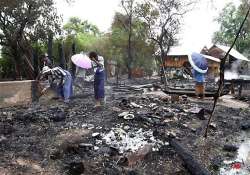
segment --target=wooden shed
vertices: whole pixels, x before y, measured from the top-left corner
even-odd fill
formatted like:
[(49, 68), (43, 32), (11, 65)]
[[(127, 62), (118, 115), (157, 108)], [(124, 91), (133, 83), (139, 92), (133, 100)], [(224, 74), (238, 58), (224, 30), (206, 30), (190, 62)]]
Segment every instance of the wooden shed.
[[(190, 56), (191, 52), (191, 51), (186, 50), (179, 47), (173, 47), (175, 48), (171, 49), (167, 56), (165, 57), (164, 61), (164, 65), (167, 70), (170, 69), (177, 69), (182, 68), (184, 64), (188, 62), (188, 57)], [(220, 60), (212, 57), (206, 56), (208, 63), (208, 71), (207, 76), (213, 78), (218, 76), (219, 74), (219, 72)], [(203, 54), (205, 54), (204, 52)]]
[(167, 68), (182, 68), (184, 63), (187, 62), (188, 62), (188, 55), (180, 54), (178, 55), (167, 55), (164, 60), (164, 66)]
[(181, 47), (172, 47), (167, 55), (164, 60), (164, 64), (165, 68), (169, 69), (174, 68), (182, 68), (184, 64), (184, 63), (188, 62), (188, 51)]
[(219, 76), (220, 63), (220, 59), (207, 55), (204, 55), (205, 58), (207, 58), (208, 65), (208, 69), (207, 76), (209, 78), (214, 79), (214, 78)]
[[(231, 47), (220, 45), (213, 45), (209, 50), (208, 48), (208, 53), (209, 55), (220, 59), (224, 58), (225, 55), (230, 48)], [(230, 51), (229, 56), (228, 62), (229, 60), (229, 62), (233, 62), (235, 60), (249, 61), (249, 59), (244, 56), (244, 55), (240, 53), (235, 49), (234, 48)]]
[[(237, 64), (239, 65), (238, 69), (239, 73), (243, 73), (250, 68), (248, 66), (250, 62), (249, 62), (250, 60), (243, 55), (244, 54), (239, 53), (236, 49), (232, 49), (229, 54), (228, 59), (226, 61), (226, 68), (231, 70), (233, 63), (238, 62)], [(209, 49), (208, 50), (208, 55), (221, 59), (223, 59), (227, 52), (230, 48), (231, 47), (220, 45), (214, 45)], [(239, 63), (241, 64), (238, 64)]]

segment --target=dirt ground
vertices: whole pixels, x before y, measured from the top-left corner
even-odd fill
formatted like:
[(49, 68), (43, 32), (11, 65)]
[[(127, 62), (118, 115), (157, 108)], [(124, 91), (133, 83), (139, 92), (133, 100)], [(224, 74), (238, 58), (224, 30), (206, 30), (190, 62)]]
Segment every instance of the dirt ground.
[[(92, 86), (85, 87), (85, 92), (83, 96), (74, 98), (70, 104), (64, 104), (54, 99), (45, 103), (36, 103), (26, 106), (0, 109), (0, 175), (27, 175), (32, 174), (49, 175), (80, 174), (93, 175), (101, 174), (114, 175), (118, 174), (139, 175), (185, 175), (189, 174), (180, 157), (168, 143), (167, 136), (172, 135), (187, 149), (191, 152), (194, 157), (213, 174), (218, 174), (223, 161), (235, 157), (236, 153), (223, 150), (224, 145), (239, 145), (242, 140), (238, 140), (242, 132), (241, 125), (249, 121), (249, 108), (227, 107), (226, 102), (220, 101), (222, 105), (218, 105), (208, 133), (208, 139), (203, 137), (205, 127), (212, 105), (212, 99), (199, 100), (184, 96), (178, 98), (167, 95), (159, 91), (155, 93), (152, 89), (136, 90), (125, 87), (119, 88), (112, 84), (106, 87), (107, 97), (105, 107), (98, 109), (94, 108)], [(205, 115), (198, 113), (202, 108)], [(145, 84), (150, 82), (141, 81)]]

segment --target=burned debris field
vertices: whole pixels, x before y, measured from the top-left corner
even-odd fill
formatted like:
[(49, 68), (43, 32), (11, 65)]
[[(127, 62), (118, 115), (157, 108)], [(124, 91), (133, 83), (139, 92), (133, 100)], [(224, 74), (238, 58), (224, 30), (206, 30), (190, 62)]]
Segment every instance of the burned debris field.
[(189, 0), (74, 0), (0, 0), (0, 175), (250, 175), (250, 39), (250, 1), (240, 0), (216, 1), (212, 0), (197, 1)]
[[(234, 168), (240, 167), (242, 173), (249, 173), (250, 156), (244, 158), (244, 164), (236, 159), (242, 144), (249, 143), (248, 131), (250, 127), (249, 112), (249, 102), (247, 97), (242, 101), (230, 98), (222, 98), (219, 102), (213, 119), (209, 126), (208, 138), (203, 137), (208, 118), (212, 108), (213, 98), (208, 98), (201, 100), (183, 95), (178, 97), (166, 94), (159, 90), (153, 88), (151, 82), (146, 85), (136, 86), (132, 83), (121, 86), (112, 85), (106, 86), (107, 95), (106, 104), (103, 108), (93, 108), (92, 92), (91, 87), (86, 86), (84, 96), (74, 98), (70, 104), (59, 103), (58, 101), (40, 102), (25, 106), (2, 108), (0, 112), (0, 158), (0, 174), (7, 175), (24, 175), (28, 174), (55, 175), (106, 174), (110, 175), (127, 174), (145, 174), (184, 175), (194, 174), (190, 163), (196, 163), (200, 172), (212, 174), (227, 174)], [(183, 148), (192, 159), (186, 160), (187, 156), (183, 158), (182, 150), (176, 148), (175, 142)]]

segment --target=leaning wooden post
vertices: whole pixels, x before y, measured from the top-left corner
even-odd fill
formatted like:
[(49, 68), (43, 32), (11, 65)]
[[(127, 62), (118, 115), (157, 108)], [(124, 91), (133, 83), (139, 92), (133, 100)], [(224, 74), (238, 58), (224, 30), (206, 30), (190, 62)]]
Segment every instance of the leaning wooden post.
[(215, 111), (215, 108), (217, 104), (219, 98), (223, 89), (224, 83), (224, 79), (225, 63), (227, 58), (230, 52), (234, 46), (240, 34), (243, 27), (248, 16), (250, 11), (250, 6), (245, 17), (237, 33), (234, 41), (230, 48), (227, 52), (223, 59), (221, 60), (220, 67), (220, 77), (219, 86), (217, 92), (215, 96), (215, 98), (212, 111), (207, 124), (205, 131), (204, 137), (207, 137), (208, 130), (210, 123)]

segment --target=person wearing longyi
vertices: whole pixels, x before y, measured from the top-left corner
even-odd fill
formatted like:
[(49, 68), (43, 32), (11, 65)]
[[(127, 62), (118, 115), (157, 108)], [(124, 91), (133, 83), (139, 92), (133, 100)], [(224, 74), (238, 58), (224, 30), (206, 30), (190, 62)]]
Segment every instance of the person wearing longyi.
[(94, 77), (94, 92), (96, 103), (95, 107), (97, 107), (101, 106), (101, 102), (105, 97), (104, 83), (105, 79), (104, 61), (104, 58), (101, 56), (97, 55), (97, 53), (93, 51), (91, 51), (88, 55), (91, 60), (92, 60), (92, 66), (94, 69), (95, 74)]
[[(39, 77), (40, 80), (50, 76), (51, 80), (53, 80), (49, 83), (53, 84), (52, 83), (56, 84), (56, 87), (58, 95), (63, 98), (65, 103), (69, 103), (70, 99), (70, 98), (73, 94), (72, 81), (72, 77), (70, 73), (66, 70), (65, 70), (60, 67), (49, 68), (48, 66), (44, 66), (42, 70), (41, 74)], [(46, 91), (46, 89), (42, 90), (45, 91)]]

